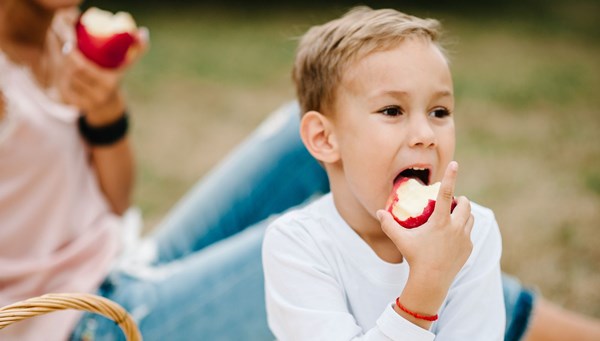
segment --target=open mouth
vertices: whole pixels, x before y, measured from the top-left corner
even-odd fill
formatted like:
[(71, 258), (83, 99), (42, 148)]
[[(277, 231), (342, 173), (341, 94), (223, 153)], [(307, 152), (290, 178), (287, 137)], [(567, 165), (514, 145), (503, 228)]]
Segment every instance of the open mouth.
[(430, 174), (430, 170), (426, 168), (412, 167), (414, 168), (408, 168), (404, 170), (394, 179), (394, 183), (395, 183), (402, 178), (411, 178), (416, 180), (425, 185), (429, 185)]

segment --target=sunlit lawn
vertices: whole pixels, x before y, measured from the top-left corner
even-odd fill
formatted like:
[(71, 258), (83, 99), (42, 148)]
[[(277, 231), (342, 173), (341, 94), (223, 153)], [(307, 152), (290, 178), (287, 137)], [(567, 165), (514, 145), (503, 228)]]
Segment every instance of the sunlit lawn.
[[(516, 12), (483, 15), (448, 13), (420, 10), (412, 13), (440, 18), (447, 29), (457, 98), (458, 151), (456, 157), (461, 164), (459, 192), (495, 211), (504, 239), (503, 267), (554, 300), (567, 306), (600, 317), (600, 148), (600, 53), (598, 22), (599, 4), (553, 6), (532, 17)], [(254, 12), (214, 10), (197, 8), (149, 9), (134, 13), (140, 22), (150, 28), (152, 48), (128, 78), (127, 87), (134, 117), (134, 136), (138, 165), (138, 183), (135, 202), (143, 209), (147, 225), (151, 228), (187, 188), (238, 143), (271, 111), (294, 96), (289, 75), (297, 36), (312, 24), (320, 23), (341, 13), (340, 9)]]

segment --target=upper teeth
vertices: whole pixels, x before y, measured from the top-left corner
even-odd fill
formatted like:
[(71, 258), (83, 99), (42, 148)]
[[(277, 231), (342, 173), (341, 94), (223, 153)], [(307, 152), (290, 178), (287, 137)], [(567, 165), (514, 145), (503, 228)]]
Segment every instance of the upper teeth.
[(417, 170), (421, 171), (426, 170), (425, 168), (413, 167), (410, 169)]

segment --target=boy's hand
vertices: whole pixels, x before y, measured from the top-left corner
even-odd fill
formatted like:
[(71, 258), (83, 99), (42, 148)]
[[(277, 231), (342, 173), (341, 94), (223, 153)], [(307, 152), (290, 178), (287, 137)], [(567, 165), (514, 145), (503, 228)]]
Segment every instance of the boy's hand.
[[(458, 166), (457, 162), (451, 162), (448, 166), (442, 180), (434, 211), (427, 223), (415, 229), (406, 229), (399, 225), (387, 211), (381, 209), (377, 213), (383, 230), (393, 242), (411, 267), (408, 280), (398, 299), (405, 307), (422, 314), (435, 316), (440, 308), (455, 277), (467, 260), (472, 250), (472, 244), (470, 236), (474, 221), (471, 211), (470, 203), (466, 197), (457, 198), (457, 205), (452, 213), (450, 213), (457, 174)], [(425, 329), (429, 329), (432, 322), (416, 318), (394, 306), (395, 311), (409, 321)]]
[(430, 281), (447, 290), (455, 277), (470, 255), (472, 248), (470, 236), (474, 221), (469, 201), (465, 196), (456, 198), (457, 205), (452, 214), (450, 212), (457, 175), (458, 165), (454, 160), (448, 166), (442, 180), (434, 211), (428, 222), (416, 229), (406, 229), (397, 224), (389, 212), (382, 210), (377, 212), (383, 230), (393, 242), (406, 260), (410, 266), (410, 275), (412, 279), (426, 282)]

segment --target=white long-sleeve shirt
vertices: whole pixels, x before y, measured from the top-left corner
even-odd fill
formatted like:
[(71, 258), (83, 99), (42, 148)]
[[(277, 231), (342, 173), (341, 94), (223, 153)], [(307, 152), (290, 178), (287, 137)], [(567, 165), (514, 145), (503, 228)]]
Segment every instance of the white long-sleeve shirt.
[(402, 291), (407, 281), (409, 269), (407, 262), (392, 264), (381, 260), (341, 217), (335, 208), (332, 196), (328, 194), (302, 209), (287, 213), (273, 222), (267, 230), (263, 247), (267, 310), (269, 326), (279, 340), (407, 340), (412, 341), (429, 340), (484, 341), (503, 340), (505, 317), (500, 270), (501, 240), (498, 227), (491, 210), (472, 203), (475, 225), (471, 235), (473, 250), (467, 262), (456, 277), (440, 310), (438, 320), (434, 322), (430, 331), (420, 328), (402, 317), (393, 310), (393, 302)]

